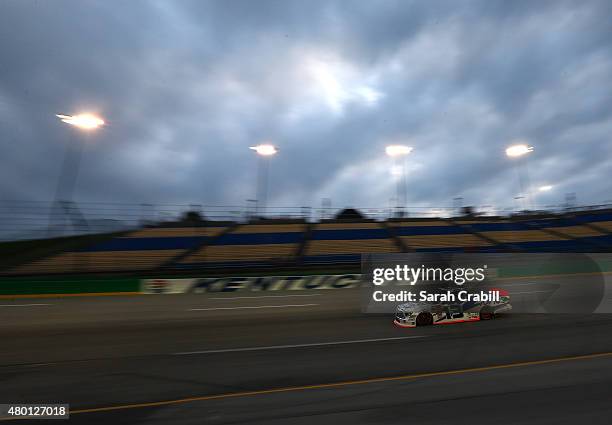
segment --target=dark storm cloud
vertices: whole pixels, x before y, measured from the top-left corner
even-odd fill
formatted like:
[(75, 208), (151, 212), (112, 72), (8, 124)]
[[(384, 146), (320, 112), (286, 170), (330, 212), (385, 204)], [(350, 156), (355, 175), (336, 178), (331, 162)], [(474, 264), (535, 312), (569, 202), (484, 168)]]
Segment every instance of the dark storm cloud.
[(408, 159), (409, 205), (448, 206), (457, 195), (474, 204), (511, 205), (518, 189), (515, 166), (502, 153), (510, 141), (522, 138), (537, 147), (528, 164), (532, 185), (554, 184), (555, 190), (538, 196), (538, 203), (558, 203), (566, 192), (576, 192), (584, 204), (610, 199), (605, 176), (611, 174), (612, 50), (611, 4), (607, 2), (543, 2), (269, 1), (7, 1), (0, 4), (0, 199), (51, 200), (66, 143), (83, 143), (84, 136), (55, 120), (54, 114), (89, 110), (103, 115), (110, 125), (87, 139), (76, 195), (80, 200), (110, 202), (198, 203), (242, 205), (255, 194), (256, 160), (247, 146), (270, 139), (282, 149), (271, 165), (270, 205), (316, 206), (325, 196), (338, 205), (387, 206), (395, 193), (390, 160), (383, 155), (387, 143), (406, 143), (416, 148)]

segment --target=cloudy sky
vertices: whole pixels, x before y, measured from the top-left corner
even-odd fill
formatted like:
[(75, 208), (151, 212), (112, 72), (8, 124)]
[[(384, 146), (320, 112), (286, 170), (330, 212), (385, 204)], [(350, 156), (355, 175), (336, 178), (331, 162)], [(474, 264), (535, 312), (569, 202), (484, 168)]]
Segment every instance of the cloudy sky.
[[(451, 206), (453, 197), (463, 197), (465, 204), (511, 206), (519, 190), (517, 164), (504, 156), (504, 148), (514, 140), (525, 140), (536, 148), (526, 164), (532, 186), (555, 185), (551, 191), (537, 194), (537, 204), (561, 203), (566, 193), (576, 192), (579, 203), (597, 203), (612, 199), (612, 43), (612, 1), (576, 1), (276, 1), (0, 0), (0, 199), (52, 200), (66, 144), (86, 143), (75, 196), (80, 201), (241, 205), (255, 196), (257, 161), (249, 146), (271, 140), (281, 151), (271, 162), (269, 206), (319, 206), (322, 198), (331, 198), (334, 206), (387, 207), (395, 194), (394, 172), (384, 146), (397, 142), (415, 147), (407, 159), (408, 205)], [(88, 137), (56, 119), (55, 113), (97, 112), (109, 125)]]

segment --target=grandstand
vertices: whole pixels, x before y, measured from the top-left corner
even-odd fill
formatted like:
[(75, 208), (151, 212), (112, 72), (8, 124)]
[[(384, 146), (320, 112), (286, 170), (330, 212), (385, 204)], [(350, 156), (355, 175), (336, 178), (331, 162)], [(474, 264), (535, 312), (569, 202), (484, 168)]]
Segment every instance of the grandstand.
[(361, 253), (384, 253), (401, 252), (401, 248), (395, 242), (386, 228), (380, 222), (361, 221), (363, 222), (342, 222), (338, 223), (328, 222), (314, 224), (309, 239), (306, 244), (303, 260), (307, 263), (328, 263), (359, 262)]
[(404, 245), (408, 250), (429, 252), (440, 251), (462, 251), (468, 249), (474, 249), (493, 245), (491, 242), (466, 228), (455, 224), (447, 220), (433, 219), (435, 220), (405, 221), (393, 222), (390, 224)]
[(179, 264), (184, 267), (248, 265), (252, 263), (281, 261), (295, 258), (298, 249), (304, 239), (306, 228), (306, 223), (280, 224), (248, 224), (239, 226), (208, 244), (203, 244), (196, 250), (180, 260)]
[(595, 210), (560, 214), (501, 217), (414, 218), (390, 219), (379, 221), (363, 218), (332, 220), (310, 223), (305, 220), (262, 220), (245, 223), (208, 221), (196, 226), (178, 223), (166, 223), (162, 226), (141, 228), (127, 233), (109, 235), (107, 239), (92, 243), (50, 254), (34, 259), (28, 258), (21, 263), (1, 271), (5, 275), (27, 275), (112, 272), (179, 272), (237, 270), (243, 268), (264, 267), (292, 269), (325, 265), (359, 264), (361, 253), (439, 252), (612, 252), (612, 210)]
[(140, 229), (90, 246), (86, 246), (80, 249), (56, 254), (21, 265), (8, 272), (12, 274), (85, 273), (89, 272), (147, 270), (154, 269), (193, 248), (201, 245), (222, 233), (228, 227), (223, 225), (176, 228), (170, 227)]

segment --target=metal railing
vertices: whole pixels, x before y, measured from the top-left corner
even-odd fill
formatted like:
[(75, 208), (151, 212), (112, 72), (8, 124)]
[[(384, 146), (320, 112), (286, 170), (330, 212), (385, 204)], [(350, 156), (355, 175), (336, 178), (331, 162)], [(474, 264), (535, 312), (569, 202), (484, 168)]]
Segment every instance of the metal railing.
[[(48, 238), (52, 237), (125, 231), (146, 226), (172, 225), (184, 218), (187, 212), (194, 211), (206, 220), (218, 221), (246, 222), (256, 218), (256, 209), (252, 203), (241, 206), (233, 205), (167, 204), (98, 203), (94, 202), (57, 202), (5, 200), (0, 202), (0, 241), (5, 241)], [(367, 218), (377, 220), (402, 217), (445, 218), (460, 216), (461, 212), (458, 207), (447, 207), (416, 206), (401, 209), (395, 208), (354, 208)], [(344, 208), (320, 207), (268, 207), (258, 215), (266, 219), (301, 219), (311, 222), (333, 218)], [(554, 213), (612, 208), (612, 203), (571, 208), (566, 205), (550, 205), (539, 207), (539, 212)], [(519, 212), (513, 207), (501, 208), (488, 205), (472, 207), (473, 212), (485, 216), (508, 216)]]

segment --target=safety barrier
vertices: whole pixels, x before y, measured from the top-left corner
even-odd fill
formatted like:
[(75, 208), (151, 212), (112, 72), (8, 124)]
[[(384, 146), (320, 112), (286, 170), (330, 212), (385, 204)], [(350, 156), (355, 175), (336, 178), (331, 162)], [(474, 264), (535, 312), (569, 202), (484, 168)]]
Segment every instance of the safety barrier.
[(64, 278), (12, 279), (8, 278), (6, 279), (0, 279), (0, 297), (5, 298), (24, 296), (49, 296), (56, 295), (60, 296), (75, 295), (134, 294), (140, 293), (140, 280), (137, 278)]

